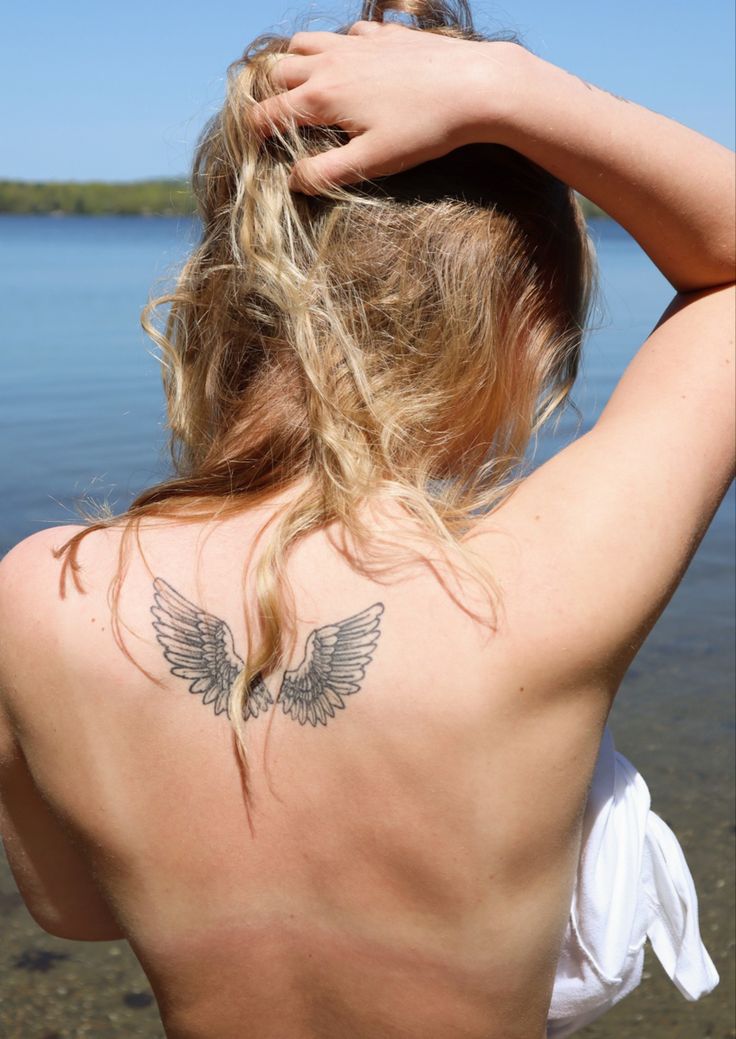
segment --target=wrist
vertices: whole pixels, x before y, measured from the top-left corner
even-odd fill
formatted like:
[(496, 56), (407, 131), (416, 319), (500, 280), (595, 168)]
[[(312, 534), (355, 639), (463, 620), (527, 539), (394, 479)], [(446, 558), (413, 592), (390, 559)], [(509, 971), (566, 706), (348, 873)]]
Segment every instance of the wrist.
[(483, 41), (474, 44), (475, 50), (472, 61), (468, 61), (466, 68), (465, 100), (462, 131), (463, 143), (496, 143), (513, 147), (523, 130), (525, 117), (535, 108), (533, 96), (539, 80), (544, 74), (544, 67), (554, 68), (519, 44), (508, 42)]

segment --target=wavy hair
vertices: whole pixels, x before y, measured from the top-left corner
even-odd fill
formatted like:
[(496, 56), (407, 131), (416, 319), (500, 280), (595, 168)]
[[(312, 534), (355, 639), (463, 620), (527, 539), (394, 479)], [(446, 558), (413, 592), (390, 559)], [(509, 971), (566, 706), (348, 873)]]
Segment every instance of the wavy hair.
[[(93, 521), (59, 550), (76, 576), (78, 543), (95, 528), (123, 524), (126, 536), (149, 516), (186, 520), (217, 519), (248, 508), (304, 479), (304, 489), (276, 513), (261, 535), (263, 548), (254, 566), (254, 604), (245, 608), (250, 638), (244, 669), (231, 692), (229, 711), (247, 780), (243, 729), (249, 688), (257, 675), (267, 675), (283, 663), (285, 635), (293, 631), (293, 604), (285, 569), (289, 552), (300, 539), (335, 522), (376, 568), (387, 559), (361, 507), (384, 497), (398, 503), (435, 547), (452, 552), (483, 580), (493, 604), (494, 582), (464, 537), (478, 512), (490, 512), (512, 493), (531, 437), (566, 402), (575, 379), (595, 281), (595, 258), (575, 192), (513, 149), (494, 144), (472, 144), (402, 173), (309, 197), (291, 192), (286, 181), (295, 161), (348, 140), (341, 131), (330, 127), (289, 128), (264, 140), (249, 127), (253, 105), (275, 93), (270, 77), (273, 55), (286, 51), (290, 37), (263, 34), (228, 69), (227, 95), (221, 110), (204, 129), (195, 155), (192, 180), (203, 230), (172, 292), (148, 303), (142, 323), (161, 351), (174, 475), (140, 494), (125, 513)], [(464, 38), (521, 42), (510, 32), (485, 38), (475, 32), (465, 0), (367, 0), (359, 17), (380, 20), (391, 9), (405, 13), (413, 29)], [(153, 320), (159, 306), (167, 310), (163, 327)]]

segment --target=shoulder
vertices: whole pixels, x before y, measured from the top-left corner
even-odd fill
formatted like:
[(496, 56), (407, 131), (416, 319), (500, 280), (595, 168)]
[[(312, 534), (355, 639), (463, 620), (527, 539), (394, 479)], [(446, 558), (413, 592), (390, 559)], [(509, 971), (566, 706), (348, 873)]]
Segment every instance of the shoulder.
[(79, 553), (80, 568), (76, 577), (63, 549), (72, 537), (85, 531), (82, 525), (66, 525), (43, 530), (22, 540), (0, 560), (0, 725), (4, 729), (0, 739), (6, 748), (11, 740), (10, 727), (20, 731), (48, 717), (49, 700), (57, 701), (71, 681), (72, 685), (91, 649), (89, 625), (84, 620), (100, 612), (106, 600), (113, 565), (117, 555), (115, 550), (116, 536), (110, 537), (107, 531), (92, 531), (81, 543)]
[(43, 660), (48, 664), (55, 661), (59, 644), (59, 627), (65, 595), (63, 576), (63, 561), (57, 554), (69, 538), (84, 528), (78, 526), (62, 526), (41, 531), (21, 541), (0, 560), (0, 707), (6, 710), (30, 671)]
[(70, 538), (85, 528), (77, 525), (68, 525), (46, 529), (29, 536), (14, 546), (0, 561), (0, 606), (7, 606), (8, 596), (22, 594), (24, 589), (37, 580), (47, 578), (53, 570), (58, 572), (61, 566), (56, 554)]
[(58, 554), (66, 542), (83, 528), (79, 526), (60, 526), (38, 532), (21, 541), (0, 560), (0, 638), (4, 641), (21, 635), (23, 631), (36, 626), (41, 618), (39, 596), (43, 597), (43, 614), (47, 616), (55, 600), (64, 600), (65, 592), (63, 581), (63, 563)]
[[(80, 544), (76, 556), (68, 554), (63, 550), (70, 540), (88, 530), (86, 526), (69, 524), (42, 530), (22, 540), (0, 559), (0, 621), (14, 630), (26, 620), (37, 615), (39, 603), (38, 596), (43, 596), (44, 617), (55, 604), (73, 603), (73, 590), (84, 593), (95, 588), (110, 575), (110, 568), (117, 557), (121, 534), (117, 527), (90, 530)], [(71, 563), (76, 557), (79, 561), (78, 578), (74, 579), (76, 568)]]
[[(152, 603), (150, 564), (160, 564), (159, 556), (169, 553), (178, 565), (190, 564), (190, 541), (182, 548), (176, 531), (152, 532), (147, 528), (126, 539), (127, 527), (121, 522), (102, 528), (69, 525), (47, 529), (21, 541), (0, 562), (0, 709), (32, 728), (50, 723), (53, 707), (69, 696), (78, 703), (113, 675), (127, 689), (135, 676), (147, 673), (130, 666), (158, 650), (151, 628), (150, 608)], [(74, 554), (62, 551), (71, 539), (82, 533)]]
[(49, 704), (65, 705), (65, 675), (70, 655), (68, 642), (75, 623), (69, 624), (68, 613), (77, 614), (73, 595), (66, 599), (61, 579), (63, 561), (57, 552), (82, 526), (64, 526), (43, 531), (20, 542), (0, 562), (0, 833), (17, 886), (33, 919), (48, 933), (67, 939), (104, 940), (123, 937), (100, 894), (88, 864), (50, 804), (49, 789), (66, 790), (78, 759), (69, 726), (60, 738), (59, 720), (64, 717), (64, 706), (54, 714)]

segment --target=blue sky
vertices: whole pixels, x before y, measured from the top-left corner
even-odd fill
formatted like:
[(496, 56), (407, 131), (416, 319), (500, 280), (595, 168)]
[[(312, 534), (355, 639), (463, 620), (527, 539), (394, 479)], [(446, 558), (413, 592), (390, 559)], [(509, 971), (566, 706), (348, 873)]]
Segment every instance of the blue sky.
[[(345, 0), (298, 4), (269, 0), (257, 3), (228, 0), (156, 0), (152, 3), (135, 0), (115, 4), (86, 0), (40, 0), (5, 5), (0, 57), (0, 178), (124, 180), (186, 173), (197, 131), (222, 100), (225, 68), (254, 36), (268, 28), (289, 33), (306, 16), (326, 16), (333, 23), (317, 22), (313, 27), (330, 27), (357, 19), (360, 7)], [(734, 148), (734, 0), (597, 0), (505, 0), (504, 4), (485, 1), (472, 5), (479, 28), (515, 28), (536, 53), (603, 87), (678, 120)]]

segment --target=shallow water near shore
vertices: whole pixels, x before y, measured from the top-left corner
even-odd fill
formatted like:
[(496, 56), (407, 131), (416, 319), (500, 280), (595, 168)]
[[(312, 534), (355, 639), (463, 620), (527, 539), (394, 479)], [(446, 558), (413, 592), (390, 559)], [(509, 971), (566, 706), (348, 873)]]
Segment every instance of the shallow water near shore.
[[(152, 283), (176, 265), (194, 236), (191, 222), (154, 218), (92, 218), (0, 217), (0, 301), (4, 318), (0, 342), (0, 555), (23, 537), (46, 526), (75, 521), (74, 500), (87, 496), (109, 499), (117, 509), (165, 470), (160, 380), (137, 320)], [(649, 784), (654, 808), (680, 838), (700, 899), (701, 933), (722, 979), (716, 991), (698, 1003), (686, 1003), (650, 954), (641, 988), (580, 1035), (584, 1039), (735, 1039), (735, 998), (734, 743), (734, 491), (732, 486), (682, 583), (624, 680), (611, 720), (617, 747), (640, 769)], [(37, 928), (22, 905), (4, 859), (0, 856), (0, 1036), (10, 1039), (161, 1038), (163, 1033), (146, 980), (125, 943), (72, 943), (52, 938)], [(612, 222), (594, 221), (590, 229), (598, 248), (603, 294), (574, 396), (583, 416), (580, 433), (595, 419), (620, 374), (671, 298), (672, 290), (632, 239)], [(556, 433), (541, 437), (536, 456), (540, 461), (576, 433), (575, 415), (568, 414)]]

